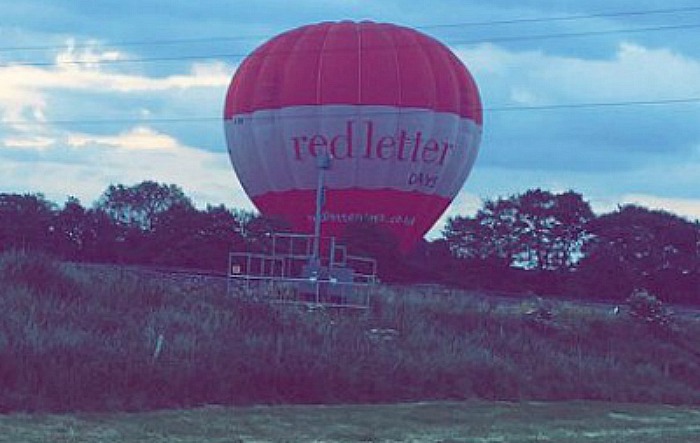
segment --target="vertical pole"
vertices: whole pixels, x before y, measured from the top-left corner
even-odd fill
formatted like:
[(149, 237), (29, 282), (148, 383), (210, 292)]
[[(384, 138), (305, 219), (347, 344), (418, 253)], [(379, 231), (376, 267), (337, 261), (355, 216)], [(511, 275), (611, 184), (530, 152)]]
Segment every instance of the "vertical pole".
[(233, 261), (231, 252), (229, 252), (228, 266), (227, 277), (227, 297), (231, 297), (231, 290), (233, 274), (232, 268), (233, 264)]
[(316, 272), (315, 290), (316, 304), (320, 303), (321, 265), (321, 257), (320, 253), (321, 245), (321, 226), (322, 208), (325, 202), (324, 187), (325, 174), (326, 170), (330, 168), (330, 157), (328, 151), (321, 151), (317, 158), (318, 178), (316, 194), (316, 205), (314, 225), (314, 235), (312, 263), (311, 266)]
[(316, 193), (316, 203), (314, 225), (313, 259), (315, 263), (320, 266), (320, 252), (321, 226), (322, 208), (325, 202), (324, 181), (325, 183), (325, 173), (330, 167), (330, 157), (327, 151), (321, 151), (317, 158), (318, 177)]
[(321, 226), (321, 219), (322, 213), (325, 173), (325, 169), (319, 165), (319, 169), (316, 193), (316, 202), (314, 224), (313, 258), (316, 264), (320, 265), (320, 248)]

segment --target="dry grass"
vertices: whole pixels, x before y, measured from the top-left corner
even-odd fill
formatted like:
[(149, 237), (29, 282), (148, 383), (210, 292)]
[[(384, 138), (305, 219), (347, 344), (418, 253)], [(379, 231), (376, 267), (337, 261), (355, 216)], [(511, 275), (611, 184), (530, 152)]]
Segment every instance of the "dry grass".
[(163, 443), (316, 442), (505, 442), (509, 443), (550, 441), (567, 443), (626, 442), (642, 443), (662, 441), (666, 443), (695, 442), (700, 434), (700, 408), (585, 402), (540, 403), (472, 402), (437, 402), (387, 405), (325, 406), (293, 406), (232, 408), (216, 407), (131, 414), (12, 415), (0, 417), (0, 442), (25, 443), (51, 442), (82, 443), (112, 442), (133, 443)]

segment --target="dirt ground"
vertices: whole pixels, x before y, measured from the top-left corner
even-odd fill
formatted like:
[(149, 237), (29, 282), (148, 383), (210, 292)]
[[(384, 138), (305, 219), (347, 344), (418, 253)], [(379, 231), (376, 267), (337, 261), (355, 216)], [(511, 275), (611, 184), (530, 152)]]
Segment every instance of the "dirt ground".
[(0, 416), (0, 442), (95, 443), (99, 442), (142, 443), (170, 442), (175, 443), (312, 442), (468, 442), (473, 443), (564, 442), (568, 443), (591, 442), (665, 442), (700, 442), (700, 408), (631, 404), (615, 404), (598, 402), (524, 403), (480, 402), (444, 402), (379, 405), (327, 406), (263, 406), (240, 408), (212, 406), (188, 410), (172, 410), (143, 413), (85, 414), (16, 414)]

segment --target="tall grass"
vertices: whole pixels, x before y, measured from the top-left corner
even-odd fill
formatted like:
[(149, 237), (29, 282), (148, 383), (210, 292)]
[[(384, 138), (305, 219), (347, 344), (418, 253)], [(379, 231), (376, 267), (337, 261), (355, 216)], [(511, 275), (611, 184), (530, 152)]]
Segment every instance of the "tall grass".
[[(533, 323), (519, 315), (500, 311), (465, 294), (434, 294), (381, 289), (371, 309), (364, 312), (343, 312), (261, 304), (227, 297), (223, 288), (215, 283), (192, 285), (181, 280), (142, 275), (118, 269), (84, 270), (57, 262), (46, 256), (12, 252), (0, 255), (0, 410), (135, 410), (208, 404), (384, 402), (436, 399), (467, 399), (542, 400), (587, 399), (682, 403), (700, 402), (700, 367), (692, 342), (700, 327), (690, 322), (677, 329), (672, 339), (630, 319), (560, 312), (550, 324)], [(162, 347), (155, 352), (160, 335)]]

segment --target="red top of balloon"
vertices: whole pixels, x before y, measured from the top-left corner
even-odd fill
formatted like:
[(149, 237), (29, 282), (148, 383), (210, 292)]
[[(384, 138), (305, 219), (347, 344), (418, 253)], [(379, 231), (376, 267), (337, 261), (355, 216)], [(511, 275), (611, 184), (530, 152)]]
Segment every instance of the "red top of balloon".
[(384, 105), (405, 108), (418, 108), (457, 114), (482, 125), (482, 109), (476, 84), (460, 60), (444, 45), (431, 37), (409, 28), (385, 23), (342, 21), (308, 25), (280, 34), (258, 48), (241, 64), (230, 86), (224, 112), (224, 119), (230, 119), (235, 115), (261, 110), (304, 105)]

